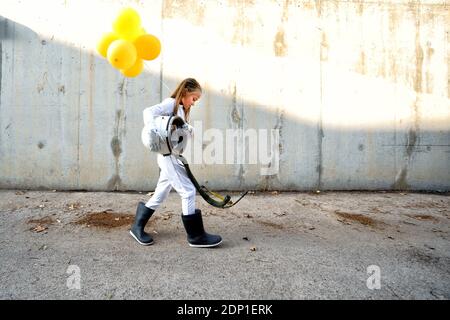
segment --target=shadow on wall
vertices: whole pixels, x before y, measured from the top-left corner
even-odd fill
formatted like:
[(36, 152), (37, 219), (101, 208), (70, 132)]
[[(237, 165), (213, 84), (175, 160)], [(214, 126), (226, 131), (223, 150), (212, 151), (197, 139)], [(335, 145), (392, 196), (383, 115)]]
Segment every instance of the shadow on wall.
[[(126, 79), (98, 55), (83, 48), (42, 36), (25, 26), (0, 16), (0, 188), (79, 190), (151, 190), (155, 187), (159, 173), (155, 155), (148, 152), (141, 143), (140, 135), (143, 124), (142, 110), (166, 97), (169, 89), (173, 90), (180, 80), (165, 74), (146, 71), (135, 79)], [(323, 108), (321, 95), (317, 95), (316, 103), (305, 108), (312, 108), (313, 120), (304, 120), (289, 113), (283, 104), (271, 108), (246, 98), (239, 85), (238, 79), (229, 79), (228, 85), (221, 88), (205, 86), (201, 106), (193, 109), (190, 122), (200, 124), (203, 132), (217, 128), (224, 136), (227, 129), (242, 130), (233, 141), (223, 141), (228, 145), (234, 142), (243, 149), (246, 160), (241, 164), (207, 164), (216, 156), (217, 149), (211, 152), (212, 136), (199, 135), (202, 164), (197, 162), (199, 149), (191, 149), (192, 169), (198, 180), (217, 190), (352, 190), (356, 189), (431, 190), (449, 190), (450, 130), (433, 131), (421, 129), (420, 122), (411, 127), (397, 127), (393, 113), (391, 123), (375, 128), (359, 128), (328, 126), (324, 120), (328, 110)], [(269, 162), (249, 164), (251, 139), (245, 139), (245, 130), (275, 130), (279, 133), (279, 144), (271, 151), (279, 153), (279, 167), (272, 175), (261, 175), (261, 169), (276, 165)], [(266, 146), (270, 154), (271, 137), (267, 136)], [(262, 140), (257, 140), (259, 149), (263, 144)]]

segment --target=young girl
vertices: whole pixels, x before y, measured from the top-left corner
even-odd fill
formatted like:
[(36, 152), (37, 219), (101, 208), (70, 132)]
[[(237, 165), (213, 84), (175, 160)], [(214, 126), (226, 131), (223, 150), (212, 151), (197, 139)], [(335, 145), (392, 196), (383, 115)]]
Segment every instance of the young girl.
[[(220, 244), (222, 240), (220, 236), (208, 234), (204, 230), (202, 219), (201, 210), (195, 208), (195, 200), (196, 190), (193, 184), (189, 178), (183, 165), (172, 155), (164, 155), (157, 153), (157, 162), (160, 169), (160, 176), (154, 194), (147, 203), (139, 202), (134, 223), (130, 231), (135, 240), (142, 245), (149, 245), (153, 243), (153, 239), (148, 233), (144, 232), (144, 227), (154, 212), (168, 196), (173, 187), (181, 197), (182, 203), (182, 220), (187, 233), (187, 239), (190, 246), (195, 247), (214, 247)], [(200, 99), (202, 92), (200, 84), (194, 78), (188, 78), (181, 82), (171, 96), (160, 103), (144, 110), (144, 123), (147, 125), (154, 117), (161, 116), (177, 115), (188, 122), (191, 107)]]

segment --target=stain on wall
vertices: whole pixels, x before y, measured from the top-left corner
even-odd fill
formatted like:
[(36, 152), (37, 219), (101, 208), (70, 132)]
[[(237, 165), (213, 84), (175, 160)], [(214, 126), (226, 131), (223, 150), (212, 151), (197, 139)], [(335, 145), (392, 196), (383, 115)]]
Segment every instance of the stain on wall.
[(412, 6), (416, 13), (415, 55), (416, 59), (415, 64), (415, 71), (413, 83), (414, 89), (416, 96), (414, 103), (411, 107), (412, 120), (410, 129), (408, 130), (405, 149), (404, 163), (399, 174), (397, 176), (393, 188), (399, 190), (408, 190), (410, 187), (407, 180), (409, 169), (416, 146), (420, 144), (420, 114), (418, 105), (420, 97), (420, 93), (422, 93), (422, 86), (423, 80), (422, 76), (423, 72), (424, 52), (420, 43), (420, 6)]
[(116, 111), (116, 114), (114, 128), (114, 135), (111, 140), (110, 144), (112, 153), (114, 156), (114, 169), (115, 173), (109, 180), (107, 184), (107, 190), (120, 190), (122, 189), (120, 173), (120, 157), (122, 153), (122, 141), (124, 134), (123, 128), (125, 125), (125, 119), (124, 112), (122, 109)]
[(287, 43), (285, 39), (285, 25), (288, 21), (289, 7), (290, 2), (289, 0), (285, 0), (282, 12), (279, 26), (273, 42), (275, 56), (282, 57), (287, 55), (288, 48)]
[[(207, 1), (189, 0), (163, 0), (162, 15), (163, 19), (182, 19), (187, 21), (195, 25), (202, 25), (204, 17), (205, 11), (205, 6), (207, 5)], [(183, 36), (183, 30), (180, 30), (180, 35)]]
[(287, 46), (284, 37), (284, 30), (281, 28), (280, 28), (275, 36), (274, 43), (274, 50), (275, 56), (281, 57), (286, 56), (287, 50)]

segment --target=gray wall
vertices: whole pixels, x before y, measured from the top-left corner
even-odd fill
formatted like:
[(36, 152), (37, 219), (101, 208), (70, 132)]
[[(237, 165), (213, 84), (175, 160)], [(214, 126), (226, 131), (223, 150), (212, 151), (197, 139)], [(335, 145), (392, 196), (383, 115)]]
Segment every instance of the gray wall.
[[(211, 142), (202, 134), (215, 127), (225, 134), (226, 129), (276, 129), (279, 133), (279, 168), (274, 175), (261, 175), (262, 163), (211, 164), (199, 163), (191, 153), (192, 169), (199, 180), (216, 189), (298, 190), (335, 189), (450, 190), (450, 178), (449, 22), (450, 16), (449, 4), (445, 1), (192, 1), (187, 0), (155, 1), (22, 1), (2, 0), (0, 11), (0, 187), (34, 189), (149, 190), (154, 188), (159, 174), (155, 155), (148, 152), (141, 143), (142, 110), (166, 97), (182, 78), (194, 76), (203, 84), (204, 92), (201, 103), (192, 109), (192, 122), (203, 127), (195, 133), (203, 153)], [(157, 35), (162, 40), (163, 50), (158, 60), (146, 62), (145, 70), (138, 78), (126, 79), (95, 52), (95, 43), (108, 28), (118, 10), (128, 4), (139, 11), (147, 32)], [(244, 134), (237, 138), (238, 146), (246, 148)]]

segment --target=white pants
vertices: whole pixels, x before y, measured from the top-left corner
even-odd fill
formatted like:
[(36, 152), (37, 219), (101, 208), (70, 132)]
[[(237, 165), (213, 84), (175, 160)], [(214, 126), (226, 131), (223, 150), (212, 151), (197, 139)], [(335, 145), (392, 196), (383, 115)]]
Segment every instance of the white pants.
[(193, 184), (189, 178), (183, 165), (173, 156), (164, 156), (158, 153), (157, 158), (158, 165), (161, 170), (159, 179), (154, 194), (145, 205), (152, 210), (156, 210), (163, 202), (167, 197), (173, 187), (181, 197), (182, 201), (182, 214), (185, 215), (195, 214), (195, 200), (196, 190)]

